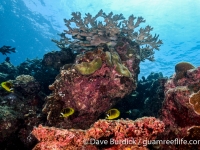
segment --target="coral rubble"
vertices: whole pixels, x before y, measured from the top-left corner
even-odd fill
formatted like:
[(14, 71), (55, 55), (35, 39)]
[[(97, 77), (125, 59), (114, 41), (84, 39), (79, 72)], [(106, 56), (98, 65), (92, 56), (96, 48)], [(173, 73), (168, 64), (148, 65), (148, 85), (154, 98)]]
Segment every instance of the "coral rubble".
[(156, 118), (152, 117), (144, 117), (135, 121), (129, 120), (122, 120), (124, 119), (118, 120), (99, 120), (93, 124), (90, 128), (86, 130), (74, 129), (60, 129), (52, 127), (45, 127), (41, 125), (33, 130), (32, 133), (40, 142), (35, 146), (33, 150), (50, 150), (54, 149), (59, 150), (70, 150), (87, 149), (96, 150), (100, 149), (105, 150), (111, 150), (134, 149), (147, 150), (147, 143), (144, 141), (153, 140), (156, 138), (157, 134), (164, 132), (164, 124)]
[[(197, 68), (196, 68), (185, 71), (185, 75), (181, 78), (177, 80), (176, 75), (176, 73), (170, 80), (169, 79), (165, 85), (165, 100), (164, 100), (161, 112), (161, 120), (165, 123), (166, 127), (166, 129), (164, 133), (161, 137), (165, 139), (172, 140), (176, 138), (185, 138), (189, 137), (187, 132), (191, 130), (189, 129), (194, 126), (200, 126), (199, 103), (200, 99), (199, 95), (200, 85), (200, 67), (199, 67)], [(163, 149), (177, 149), (175, 148), (182, 149), (180, 148), (185, 146), (183, 145), (171, 145), (168, 148), (169, 145), (165, 145)], [(199, 136), (198, 139), (200, 138)]]

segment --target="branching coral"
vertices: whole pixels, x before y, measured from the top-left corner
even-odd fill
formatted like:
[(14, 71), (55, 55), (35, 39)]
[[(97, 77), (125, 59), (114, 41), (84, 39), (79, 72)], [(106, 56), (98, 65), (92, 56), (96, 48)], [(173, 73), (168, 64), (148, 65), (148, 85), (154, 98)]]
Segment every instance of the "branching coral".
[[(61, 39), (58, 41), (53, 39), (52, 41), (56, 43), (58, 47), (63, 48), (67, 47), (71, 48), (76, 52), (84, 51), (89, 50), (96, 46), (101, 46), (99, 45), (105, 44), (110, 47), (115, 47), (119, 40), (119, 39), (124, 38), (128, 39), (137, 43), (141, 48), (138, 54), (141, 60), (148, 59), (153, 60), (154, 49), (159, 50), (159, 48), (162, 43), (162, 41), (158, 39), (159, 35), (152, 36), (150, 32), (154, 29), (149, 25), (144, 28), (137, 29), (141, 23), (144, 23), (145, 21), (141, 16), (136, 19), (133, 15), (129, 16), (128, 21), (124, 18), (123, 14), (115, 15), (111, 12), (108, 14), (104, 13), (102, 9), (93, 17), (89, 12), (83, 19), (80, 12), (72, 12), (72, 18), (68, 20), (64, 19), (65, 24), (69, 30), (64, 30), (64, 32), (60, 34)], [(104, 21), (98, 21), (103, 20)]]

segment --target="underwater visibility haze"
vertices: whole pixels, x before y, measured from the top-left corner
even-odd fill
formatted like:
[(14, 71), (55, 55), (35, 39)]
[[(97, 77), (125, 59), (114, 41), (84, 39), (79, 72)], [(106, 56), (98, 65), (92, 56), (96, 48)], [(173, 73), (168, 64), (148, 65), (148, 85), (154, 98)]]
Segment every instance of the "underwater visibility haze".
[[(184, 0), (101, 0), (97, 1), (91, 0), (59, 0), (55, 1), (43, 0), (0, 0), (0, 33), (1, 37), (0, 44), (0, 149), (5, 150), (76, 150), (80, 149), (101, 150), (131, 150), (135, 149), (146, 150), (177, 150), (191, 150), (200, 149), (200, 91), (200, 33), (199, 29), (200, 25), (200, 1)], [(165, 141), (171, 141), (170, 145)]]
[[(71, 1), (65, 0), (52, 1), (42, 0), (22, 0), (18, 1), (12, 0), (2, 0), (0, 3), (0, 14), (1, 22), (0, 26), (1, 28), (0, 32), (2, 36), (0, 43), (0, 46), (9, 45), (15, 47), (17, 52), (11, 55), (7, 55), (11, 58), (11, 62), (15, 65), (18, 65), (28, 58), (33, 59), (37, 57), (42, 58), (44, 54), (53, 50), (59, 50), (53, 42), (51, 42), (51, 39), (59, 39), (57, 33), (61, 33), (66, 28), (63, 19), (67, 19), (71, 17), (71, 12), (80, 12), (82, 16), (86, 13), (96, 14), (102, 8), (104, 12), (108, 13), (112, 11), (114, 14), (118, 14), (122, 13), (126, 18), (132, 14), (136, 17), (142, 16), (147, 21), (142, 25), (149, 25), (153, 27), (153, 33), (159, 34), (159, 38), (165, 43), (160, 47), (160, 51), (155, 51), (155, 62), (146, 61), (141, 63), (141, 71), (140, 76), (147, 76), (152, 72), (162, 72), (164, 76), (171, 76), (174, 72), (174, 66), (179, 62), (184, 61), (189, 62), (196, 66), (200, 65), (198, 60), (200, 45), (200, 39), (198, 30), (200, 23), (197, 21), (200, 16), (199, 9), (200, 5), (200, 1), (183, 0), (185, 1), (178, 0), (174, 1), (170, 0), (165, 1), (157, 0), (150, 1), (146, 0), (131, 0), (127, 1), (121, 0), (111, 1), (107, 0), (93, 1), (86, 1), (75, 0)], [(1, 62), (5, 60), (5, 56), (0, 55)]]

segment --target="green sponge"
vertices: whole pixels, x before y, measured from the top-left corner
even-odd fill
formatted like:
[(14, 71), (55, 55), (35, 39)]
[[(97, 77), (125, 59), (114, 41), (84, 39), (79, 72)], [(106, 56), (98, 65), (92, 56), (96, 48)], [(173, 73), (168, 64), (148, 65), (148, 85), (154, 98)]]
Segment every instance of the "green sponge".
[(92, 61), (90, 62), (83, 62), (79, 64), (77, 64), (75, 65), (75, 69), (81, 73), (83, 75), (88, 75), (93, 74), (96, 70), (100, 69), (102, 65), (102, 61), (101, 58), (97, 58)]

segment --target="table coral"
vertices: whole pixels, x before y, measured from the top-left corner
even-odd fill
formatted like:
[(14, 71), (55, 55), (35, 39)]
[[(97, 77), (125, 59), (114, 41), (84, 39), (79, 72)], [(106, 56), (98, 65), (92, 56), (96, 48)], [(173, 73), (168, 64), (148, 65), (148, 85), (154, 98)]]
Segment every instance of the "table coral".
[[(200, 124), (200, 115), (195, 111), (198, 111), (199, 107), (199, 103), (197, 103), (197, 99), (199, 98), (200, 82), (200, 67), (197, 68), (188, 70), (187, 69), (185, 76), (177, 81), (176, 78), (176, 73), (170, 80), (169, 79), (165, 85), (165, 98), (161, 112), (161, 120), (165, 123), (166, 127), (166, 129), (163, 135), (162, 134), (162, 138), (170, 140), (174, 140), (176, 138), (183, 138), (187, 136), (187, 130), (193, 126), (199, 126)], [(179, 145), (177, 146), (171, 145), (170, 149), (176, 149)], [(164, 149), (168, 149), (170, 145), (164, 145)]]
[[(93, 17), (89, 12), (83, 19), (80, 12), (72, 12), (72, 19), (64, 19), (65, 24), (68, 30), (64, 30), (64, 33), (59, 34), (61, 38), (59, 41), (54, 39), (52, 41), (56, 43), (59, 48), (71, 48), (75, 52), (81, 53), (79, 52), (90, 50), (97, 46), (104, 44), (110, 47), (120, 46), (119, 40), (123, 38), (129, 39), (130, 41), (135, 42), (140, 45), (140, 49), (138, 52), (138, 56), (142, 61), (146, 59), (153, 60), (154, 49), (159, 50), (159, 48), (162, 43), (163, 42), (157, 38), (160, 36), (155, 34), (154, 37), (150, 32), (154, 29), (149, 25), (144, 28), (137, 29), (141, 23), (146, 21), (141, 17), (136, 18), (131, 14), (127, 20), (124, 18), (123, 14), (115, 15), (111, 12), (107, 14), (101, 10)], [(98, 20), (103, 17), (103, 22)], [(71, 25), (74, 24), (75, 26)]]
[(158, 134), (164, 131), (164, 123), (159, 120), (153, 117), (144, 117), (135, 121), (129, 120), (122, 120), (124, 119), (118, 120), (100, 120), (94, 123), (90, 128), (86, 130), (74, 129), (60, 129), (52, 127), (45, 127), (41, 125), (33, 130), (32, 133), (40, 142), (35, 146), (33, 150), (53, 150), (51, 149), (62, 150), (88, 149), (95, 150), (101, 149), (104, 150), (129, 149), (133, 149), (148, 150), (147, 146), (144, 142), (148, 140), (154, 140)]

